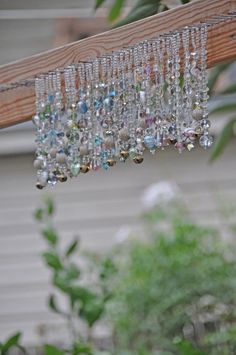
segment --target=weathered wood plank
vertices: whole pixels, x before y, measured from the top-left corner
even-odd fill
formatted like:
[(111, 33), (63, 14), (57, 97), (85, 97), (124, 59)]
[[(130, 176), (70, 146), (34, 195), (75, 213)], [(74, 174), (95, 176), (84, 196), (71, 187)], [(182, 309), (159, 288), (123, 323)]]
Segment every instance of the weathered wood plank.
[[(204, 21), (217, 15), (224, 14), (236, 10), (236, 0), (199, 0), (177, 8), (136, 22), (77, 42), (12, 63), (0, 67), (0, 84), (16, 82), (20, 80), (33, 78), (39, 74), (83, 60), (101, 55), (138, 42), (145, 39), (149, 39), (172, 30)], [(27, 87), (22, 87), (15, 89), (0, 93), (0, 128), (9, 126), (29, 120), (34, 112), (34, 89)], [(236, 57), (235, 35), (236, 35), (236, 20), (223, 25), (219, 25), (209, 30), (208, 53), (208, 66), (210, 67), (225, 60), (231, 59)]]

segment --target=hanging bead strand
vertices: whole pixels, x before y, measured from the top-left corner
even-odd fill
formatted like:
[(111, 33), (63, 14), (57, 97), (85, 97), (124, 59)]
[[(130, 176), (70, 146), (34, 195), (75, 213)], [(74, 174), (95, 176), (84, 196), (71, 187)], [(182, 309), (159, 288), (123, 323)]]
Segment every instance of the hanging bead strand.
[(203, 131), (203, 135), (200, 138), (199, 142), (201, 146), (205, 149), (209, 148), (212, 146), (213, 142), (213, 137), (209, 134), (210, 122), (208, 118), (208, 101), (209, 97), (208, 92), (209, 91), (208, 87), (207, 70), (207, 42), (208, 28), (207, 24), (203, 24), (200, 29), (200, 58), (201, 63), (200, 65), (201, 79), (200, 83), (201, 89), (201, 98), (200, 96), (201, 101), (200, 105), (202, 110), (202, 119), (200, 123)]

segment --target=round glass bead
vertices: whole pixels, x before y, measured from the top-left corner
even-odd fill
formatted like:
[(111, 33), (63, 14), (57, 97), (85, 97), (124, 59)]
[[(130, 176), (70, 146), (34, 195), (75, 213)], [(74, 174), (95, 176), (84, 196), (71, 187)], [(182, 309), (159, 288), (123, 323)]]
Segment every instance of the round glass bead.
[(195, 110), (194, 108), (192, 115), (195, 120), (200, 120), (202, 118), (203, 112), (201, 108), (196, 108)]
[(200, 146), (204, 148), (205, 149), (207, 149), (211, 147), (213, 143), (213, 137), (207, 134), (206, 135), (202, 135), (199, 140), (199, 142)]
[(50, 186), (52, 187), (56, 185), (57, 181), (57, 179), (55, 175), (54, 174), (50, 174), (50, 175), (47, 181)]
[(201, 120), (201, 127), (204, 129), (209, 129), (211, 125), (211, 123), (208, 119), (205, 119)]
[(144, 143), (147, 148), (151, 150), (156, 146), (155, 142), (155, 138), (153, 136), (149, 135), (148, 135), (144, 137)]
[(78, 112), (83, 113), (83, 114), (87, 112), (88, 110), (88, 108), (86, 102), (82, 101), (79, 101), (77, 107)]

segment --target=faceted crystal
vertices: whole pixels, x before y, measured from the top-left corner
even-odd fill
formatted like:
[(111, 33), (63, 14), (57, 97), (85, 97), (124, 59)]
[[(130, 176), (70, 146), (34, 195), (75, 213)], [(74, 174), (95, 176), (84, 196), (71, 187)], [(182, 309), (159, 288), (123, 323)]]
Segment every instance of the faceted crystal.
[(206, 135), (202, 135), (199, 140), (199, 142), (200, 146), (204, 148), (205, 149), (207, 149), (211, 147), (213, 143), (213, 137), (207, 134)]
[(144, 143), (146, 147), (150, 150), (151, 150), (156, 146), (155, 137), (150, 135), (148, 135), (144, 137)]
[(71, 164), (70, 170), (73, 176), (75, 177), (79, 174), (80, 170), (80, 164), (77, 162), (75, 162)]

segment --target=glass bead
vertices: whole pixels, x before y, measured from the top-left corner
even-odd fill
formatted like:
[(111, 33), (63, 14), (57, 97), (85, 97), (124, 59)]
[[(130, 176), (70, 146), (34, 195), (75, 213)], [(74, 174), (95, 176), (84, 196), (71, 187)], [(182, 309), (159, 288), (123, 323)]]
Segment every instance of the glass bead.
[(211, 123), (208, 119), (205, 119), (201, 120), (201, 127), (204, 129), (209, 129), (211, 125)]
[(153, 117), (149, 115), (147, 117), (146, 115), (145, 122), (146, 120), (146, 124), (149, 128), (154, 122), (154, 117)]
[(184, 151), (185, 147), (183, 143), (182, 142), (178, 142), (175, 144), (175, 148), (179, 151), (177, 152), (182, 153)]
[(150, 150), (151, 150), (156, 146), (156, 142), (154, 136), (148, 135), (144, 137), (144, 143), (146, 147)]
[(202, 135), (199, 140), (199, 143), (202, 148), (207, 149), (211, 147), (213, 143), (213, 137), (207, 134), (206, 135)]
[(78, 112), (84, 114), (88, 111), (88, 108), (86, 102), (82, 101), (79, 101), (77, 107)]
[(110, 97), (108, 97), (104, 99), (103, 103), (104, 107), (107, 111), (111, 111), (113, 107), (113, 99)]
[(188, 151), (190, 151), (194, 148), (194, 144), (193, 143), (189, 143), (188, 145), (187, 143), (187, 147)]
[(33, 120), (32, 120), (35, 126), (38, 127), (40, 126), (40, 119), (39, 115), (35, 115), (33, 118)]
[(102, 137), (101, 137), (97, 135), (95, 138), (95, 142), (96, 146), (99, 146), (103, 141)]
[(201, 108), (197, 108), (194, 110), (193, 111), (192, 115), (195, 120), (200, 120), (202, 118), (203, 112)]
[(134, 148), (130, 148), (129, 153), (130, 158), (133, 159), (136, 155), (136, 149)]
[(109, 168), (109, 164), (107, 162), (103, 162), (105, 163), (102, 163), (102, 167), (104, 170), (108, 170)]
[(71, 164), (70, 169), (71, 172), (74, 177), (77, 176), (78, 176), (78, 175), (80, 171), (80, 164), (77, 162), (75, 162)]
[(124, 128), (120, 130), (119, 135), (120, 139), (124, 141), (128, 141), (130, 137), (129, 132), (127, 128)]
[(48, 184), (52, 187), (54, 187), (56, 185), (57, 181), (57, 179), (55, 175), (53, 174), (51, 174), (48, 179)]

